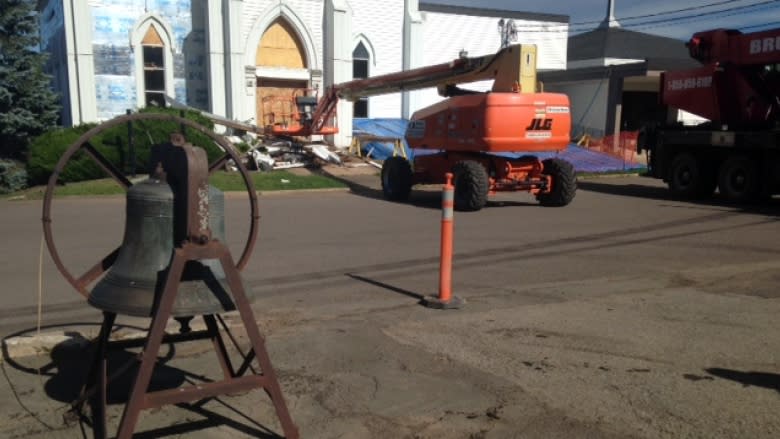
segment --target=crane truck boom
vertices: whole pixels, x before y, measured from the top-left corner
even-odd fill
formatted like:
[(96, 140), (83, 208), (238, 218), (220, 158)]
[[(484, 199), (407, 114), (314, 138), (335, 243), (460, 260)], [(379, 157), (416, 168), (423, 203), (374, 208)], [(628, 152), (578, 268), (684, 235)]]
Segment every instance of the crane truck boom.
[(638, 144), (639, 151), (646, 150), (649, 155), (649, 175), (665, 180), (674, 194), (685, 197), (700, 197), (711, 196), (717, 187), (722, 196), (732, 201), (746, 202), (780, 192), (780, 29), (744, 34), (736, 30), (717, 29), (694, 34), (687, 44), (690, 56), (704, 64), (696, 69), (665, 72), (660, 79), (660, 96), (662, 103), (706, 118), (710, 121), (692, 128), (674, 124), (650, 124), (643, 128)]

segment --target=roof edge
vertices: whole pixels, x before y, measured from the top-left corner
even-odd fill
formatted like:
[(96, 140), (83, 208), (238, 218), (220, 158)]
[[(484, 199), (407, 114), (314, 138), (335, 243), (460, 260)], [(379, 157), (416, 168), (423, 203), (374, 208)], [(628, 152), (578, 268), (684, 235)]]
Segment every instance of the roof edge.
[(461, 6), (419, 2), (419, 10), (422, 12), (431, 12), (462, 15), (509, 18), (536, 21), (542, 21), (569, 24), (570, 18), (568, 15), (514, 11), (498, 9)]

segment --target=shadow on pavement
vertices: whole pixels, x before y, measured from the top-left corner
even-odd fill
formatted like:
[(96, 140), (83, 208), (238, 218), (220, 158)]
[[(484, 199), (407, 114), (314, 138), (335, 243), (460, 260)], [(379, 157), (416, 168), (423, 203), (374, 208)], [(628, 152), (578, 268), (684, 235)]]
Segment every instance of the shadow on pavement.
[(746, 372), (728, 369), (718, 368), (709, 368), (705, 371), (712, 375), (740, 383), (746, 387), (751, 386), (761, 387), (780, 392), (780, 374), (761, 372)]
[(243, 418), (249, 423), (254, 424), (254, 426), (248, 425), (227, 417), (205, 408), (200, 403), (196, 404), (175, 404), (179, 408), (185, 410), (195, 415), (204, 417), (204, 419), (189, 422), (135, 433), (132, 438), (139, 439), (153, 439), (164, 437), (186, 437), (186, 434), (220, 425), (226, 426), (249, 436), (264, 439), (277, 439), (282, 437), (269, 430), (264, 426), (258, 423), (249, 416), (230, 405), (222, 401), (218, 397), (213, 399)]
[[(17, 392), (15, 383), (6, 370), (7, 366), (41, 380), (46, 399), (68, 404), (79, 399), (89, 371), (95, 345), (79, 332), (65, 330), (64, 334), (68, 339), (50, 348), (43, 347), (20, 358), (15, 358), (9, 349), (8, 340), (15, 337), (33, 336), (38, 328), (15, 332), (2, 339), (3, 375), (19, 407), (38, 423), (51, 431), (61, 428), (46, 421), (42, 415), (29, 408), (38, 405), (26, 398), (40, 397), (40, 392), (22, 394)], [(217, 397), (213, 397), (191, 404), (175, 404), (180, 408), (205, 418), (166, 427), (143, 431), (143, 426), (138, 424), (134, 438), (152, 438), (181, 435), (195, 431), (223, 425), (253, 437), (264, 438), (280, 438), (275, 433), (246, 414)], [(139, 365), (137, 351), (117, 349), (108, 352), (108, 372), (109, 380), (106, 398), (108, 405), (124, 405), (129, 397)], [(162, 346), (149, 386), (149, 392), (154, 391), (179, 388), (183, 385), (194, 385), (205, 382), (212, 382), (209, 378), (166, 364), (176, 357), (175, 343), (167, 343)], [(81, 437), (91, 437), (92, 424), (87, 402), (78, 419)], [(203, 407), (208, 402), (218, 403), (241, 418), (241, 422), (222, 415)], [(60, 325), (51, 325), (40, 329), (53, 330), (76, 327), (81, 328), (100, 325), (92, 323), (71, 323)], [(115, 329), (145, 330), (145, 328), (117, 325)], [(128, 369), (114, 378), (111, 374), (130, 364)], [(193, 419), (190, 415), (181, 419)], [(109, 431), (117, 427), (109, 425)]]
[[(410, 205), (420, 208), (441, 210), (441, 189), (435, 185), (430, 185), (422, 187), (418, 186), (413, 187), (409, 200), (400, 202), (390, 201), (385, 199), (381, 186), (380, 177), (373, 175), (360, 175), (353, 177), (333, 174), (324, 170), (319, 171), (324, 175), (345, 184), (353, 194), (364, 197), (373, 199), (382, 200), (388, 203), (396, 203)], [(538, 206), (538, 203), (493, 200), (489, 200), (484, 208), (511, 207)]]
[(708, 199), (694, 200), (683, 200), (675, 197), (664, 187), (636, 184), (619, 184), (588, 180), (580, 180), (577, 189), (605, 194), (657, 200), (662, 201), (691, 203), (706, 208), (719, 208), (738, 209), (747, 213), (775, 216), (780, 216), (780, 198), (771, 198), (767, 200), (750, 204), (736, 204), (723, 199), (717, 194)]
[(424, 296), (420, 294), (404, 289), (397, 287), (378, 281), (362, 276), (351, 273), (346, 273), (346, 277), (347, 276), (353, 279), (361, 281), (378, 287), (383, 288), (396, 293), (422, 301), (424, 298)]

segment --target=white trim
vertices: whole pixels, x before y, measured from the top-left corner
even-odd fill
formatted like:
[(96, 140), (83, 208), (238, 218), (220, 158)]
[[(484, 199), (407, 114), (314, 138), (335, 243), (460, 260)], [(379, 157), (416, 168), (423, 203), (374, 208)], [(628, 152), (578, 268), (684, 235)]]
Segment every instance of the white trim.
[[(424, 65), (424, 25), (425, 21), (424, 16), (419, 10), (419, 0), (405, 0), (404, 7), (403, 29), (402, 40), (402, 66), (403, 70), (410, 70)], [(406, 119), (410, 119), (413, 113), (420, 107), (421, 98), (423, 91), (414, 91), (416, 92), (403, 91), (401, 94), (401, 116)]]
[[(352, 12), (349, 4), (344, 0), (325, 0), (325, 7), (323, 33), (324, 59), (323, 78), (325, 87), (347, 81), (352, 80), (352, 56), (353, 46), (350, 45), (352, 36)], [(338, 123), (339, 133), (327, 137), (328, 141), (340, 148), (348, 147), (352, 140), (352, 118), (353, 112), (352, 103), (345, 100), (339, 100), (337, 105)]]
[(174, 85), (174, 62), (173, 57), (174, 49), (174, 42), (172, 28), (160, 17), (155, 14), (147, 13), (138, 20), (136, 25), (131, 32), (130, 39), (130, 46), (134, 53), (134, 70), (136, 82), (136, 106), (139, 108), (145, 107), (145, 89), (143, 69), (143, 55), (142, 51), (136, 50), (140, 45), (150, 26), (154, 25), (164, 45), (165, 93), (169, 96), (174, 97), (175, 90)]
[[(369, 53), (369, 57), (370, 65), (377, 66), (377, 59), (376, 52), (373, 45), (369, 39), (362, 33), (356, 35), (353, 39), (352, 52), (354, 52), (354, 50), (358, 45), (359, 43), (363, 43), (364, 46)], [(370, 71), (369, 74), (370, 77)]]
[(256, 76), (258, 77), (279, 79), (306, 80), (307, 81), (311, 79), (311, 74), (309, 70), (304, 68), (298, 69), (294, 68), (276, 67), (259, 66), (255, 68)]
[(253, 25), (245, 44), (244, 52), (245, 56), (245, 65), (250, 66), (256, 66), (256, 58), (257, 48), (264, 33), (276, 19), (283, 18), (290, 24), (299, 40), (303, 44), (306, 55), (307, 68), (310, 70), (321, 70), (320, 61), (317, 56), (316, 47), (309, 28), (303, 20), (286, 4), (278, 4), (270, 8), (257, 19)]
[(567, 64), (567, 70), (575, 69), (593, 67), (602, 67), (614, 65), (620, 65), (638, 63), (642, 63), (646, 60), (635, 59), (613, 58), (595, 58), (591, 59), (570, 61)]
[(208, 58), (208, 64), (209, 86), (207, 87), (209, 96), (209, 107), (211, 112), (218, 115), (223, 116), (227, 116), (227, 99), (225, 53), (224, 24), (223, 8), (221, 0), (207, 0), (207, 13), (205, 19), (206, 23), (205, 27)]
[(94, 60), (92, 42), (92, 26), (82, 27), (80, 23), (92, 23), (91, 8), (84, 2), (76, 0), (63, 1), (63, 25), (66, 47), (66, 66), (68, 74), (68, 83), (69, 111), (72, 125), (97, 121), (97, 105), (95, 85)]

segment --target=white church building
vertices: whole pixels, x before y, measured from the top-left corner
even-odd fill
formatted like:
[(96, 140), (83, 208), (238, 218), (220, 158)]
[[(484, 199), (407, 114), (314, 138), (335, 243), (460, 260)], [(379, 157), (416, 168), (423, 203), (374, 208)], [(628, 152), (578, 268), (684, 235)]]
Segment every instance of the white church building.
[[(493, 53), (500, 49), (499, 19), (513, 20), (518, 31), (518, 43), (538, 45), (538, 70), (551, 71), (567, 68), (567, 40), (553, 35), (567, 35), (568, 16), (443, 5), (412, 0), (38, 0), (43, 50), (50, 53), (48, 70), (54, 77), (54, 88), (62, 95), (62, 121), (66, 126), (106, 120), (137, 108), (163, 102), (166, 94), (185, 104), (228, 118), (263, 125), (272, 98), (299, 90), (317, 90), (321, 96), (325, 87), (350, 80), (451, 61), (465, 50), (471, 57)], [(333, 141), (338, 147), (350, 144), (352, 117), (383, 118), (408, 118), (413, 112), (440, 99), (434, 89), (371, 97), (357, 102), (341, 102), (338, 108), (339, 134)]]

